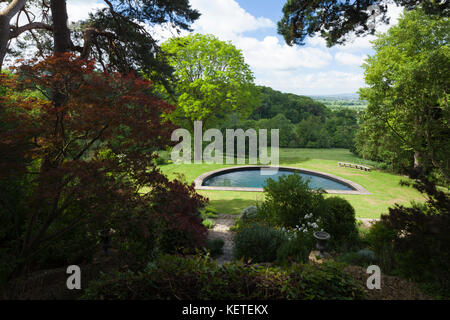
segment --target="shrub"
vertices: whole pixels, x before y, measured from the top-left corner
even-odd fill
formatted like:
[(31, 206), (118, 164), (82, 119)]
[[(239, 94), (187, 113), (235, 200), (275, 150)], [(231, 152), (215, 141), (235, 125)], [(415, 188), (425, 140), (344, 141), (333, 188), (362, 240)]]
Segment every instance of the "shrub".
[(319, 218), (324, 209), (324, 199), (321, 190), (311, 190), (308, 185), (308, 181), (303, 180), (301, 176), (296, 173), (291, 175), (286, 175), (280, 176), (278, 181), (269, 178), (264, 188), (265, 196), (265, 200), (259, 209), (258, 215), (265, 219), (268, 223), (277, 226), (288, 227), (293, 228), (306, 223), (305, 218), (306, 215), (312, 215), (313, 218)]
[(279, 248), (277, 252), (277, 263), (284, 264), (292, 262), (303, 263), (307, 262), (309, 257), (310, 252), (313, 247), (313, 242), (312, 244), (311, 238), (298, 232), (293, 236), (284, 241)]
[(155, 157), (153, 161), (155, 166), (159, 166), (162, 165), (167, 164), (167, 160), (160, 156), (156, 156), (158, 157)]
[(242, 211), (240, 218), (244, 220), (255, 219), (258, 213), (258, 208), (255, 206), (250, 206), (246, 208)]
[(237, 232), (233, 239), (234, 243), (233, 254), (236, 259), (252, 260), (254, 262), (273, 262), (277, 257), (277, 251), (281, 244), (286, 240), (286, 236), (282, 231), (276, 230), (270, 227), (256, 224), (251, 224), (253, 225), (245, 226)]
[[(367, 267), (375, 264), (379, 265), (378, 261), (374, 252), (370, 250), (366, 249), (363, 249), (356, 252), (349, 252), (342, 255), (338, 257), (337, 261), (352, 265), (358, 265), (363, 267)], [(383, 267), (382, 270), (384, 270)]]
[(396, 236), (393, 241), (395, 250), (398, 254), (398, 258), (399, 268), (404, 275), (420, 282), (424, 281), (433, 283), (443, 292), (448, 293), (450, 290), (450, 199), (447, 193), (437, 190), (435, 184), (424, 179), (415, 183), (415, 187), (420, 191), (427, 194), (429, 200), (424, 204), (414, 204), (410, 207), (405, 207), (397, 204), (393, 208), (389, 208), (389, 215), (383, 215), (382, 220), (387, 227), (395, 231)]
[(297, 285), (292, 285), (290, 294), (293, 299), (316, 300), (342, 300), (363, 299), (364, 295), (363, 288), (355, 282), (351, 275), (343, 271), (343, 265), (333, 262), (326, 262), (319, 265), (302, 264), (304, 265), (294, 265), (290, 270), (290, 277), (289, 282)]
[(236, 261), (219, 266), (207, 257), (197, 256), (190, 258), (185, 258), (178, 256), (163, 255), (142, 272), (119, 272), (108, 276), (104, 275), (101, 279), (91, 282), (83, 295), (83, 299), (139, 299), (152, 300), (156, 299), (197, 300), (264, 300), (287, 299), (360, 299), (364, 298), (363, 290), (350, 276), (342, 270), (341, 266), (334, 263), (325, 263), (321, 265), (301, 265), (295, 264), (289, 268), (267, 267), (248, 265)]
[(263, 218), (258, 216), (258, 208), (255, 206), (249, 206), (243, 210), (238, 219), (236, 219), (234, 224), (231, 228), (232, 231), (237, 231), (240, 229), (244, 228), (253, 224), (258, 223), (266, 224)]
[(210, 229), (214, 228), (215, 224), (216, 224), (213, 220), (209, 219), (204, 219), (202, 222), (202, 223), (206, 228)]
[(206, 207), (201, 211), (201, 215), (202, 219), (210, 218), (214, 218), (214, 219), (218, 217), (218, 214), (216, 210), (210, 207)]
[(355, 246), (358, 242), (358, 232), (354, 209), (348, 201), (339, 197), (330, 197), (325, 200), (326, 213), (321, 216), (321, 227), (331, 235), (330, 241), (330, 246), (337, 248), (340, 247), (350, 247)]
[(365, 239), (367, 242), (370, 249), (374, 251), (378, 261), (380, 267), (383, 271), (387, 273), (393, 270), (395, 262), (394, 246), (394, 240), (396, 236), (396, 232), (392, 228), (388, 228), (386, 224), (380, 221), (373, 224), (370, 228), (368, 233), (366, 234)]
[[(433, 293), (447, 295), (450, 290), (450, 199), (448, 193), (437, 189), (435, 184), (419, 174), (412, 172), (411, 177), (416, 179), (413, 186), (428, 197), (425, 204), (412, 203), (412, 207), (407, 207), (397, 204), (389, 210), (389, 214), (381, 216), (381, 221), (373, 226), (367, 237), (369, 243), (387, 266), (401, 276), (409, 278), (417, 282), (425, 283), (430, 287), (434, 287)], [(380, 252), (387, 256), (380, 255)]]

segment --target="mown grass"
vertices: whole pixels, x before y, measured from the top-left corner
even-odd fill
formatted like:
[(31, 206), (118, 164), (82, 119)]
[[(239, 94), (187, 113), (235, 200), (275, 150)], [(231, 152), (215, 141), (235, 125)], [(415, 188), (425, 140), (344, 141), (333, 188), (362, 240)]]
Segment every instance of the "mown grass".
[[(379, 218), (382, 213), (387, 213), (389, 207), (396, 203), (407, 205), (412, 201), (424, 201), (424, 197), (414, 189), (410, 187), (400, 186), (400, 180), (407, 180), (407, 177), (396, 175), (378, 170), (367, 172), (351, 168), (337, 167), (338, 161), (370, 165), (375, 163), (361, 159), (345, 149), (288, 149), (280, 149), (280, 165), (291, 166), (319, 171), (332, 174), (355, 182), (361, 185), (369, 191), (371, 195), (337, 195), (348, 200), (355, 209), (358, 218)], [(236, 214), (246, 207), (262, 201), (264, 197), (263, 193), (259, 192), (213, 191), (200, 190), (199, 193), (209, 198), (209, 205), (220, 213)], [(233, 165), (217, 164), (167, 164), (160, 167), (162, 171), (171, 178), (175, 178), (178, 174), (182, 174), (188, 182), (192, 182), (196, 177), (206, 172)], [(326, 195), (327, 197), (336, 195)]]

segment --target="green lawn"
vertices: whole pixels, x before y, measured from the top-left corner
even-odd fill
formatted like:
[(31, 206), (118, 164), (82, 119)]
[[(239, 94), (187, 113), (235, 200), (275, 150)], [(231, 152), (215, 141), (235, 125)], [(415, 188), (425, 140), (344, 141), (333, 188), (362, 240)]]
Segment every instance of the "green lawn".
[[(280, 165), (292, 166), (324, 172), (348, 179), (361, 185), (369, 191), (371, 195), (338, 195), (348, 200), (354, 207), (358, 218), (379, 218), (381, 213), (387, 213), (387, 208), (395, 203), (408, 204), (411, 200), (424, 201), (424, 197), (412, 187), (399, 186), (399, 181), (408, 178), (376, 170), (368, 172), (350, 168), (337, 167), (338, 161), (371, 165), (371, 161), (360, 159), (346, 149), (287, 149), (280, 149)], [(211, 199), (209, 205), (221, 213), (234, 214), (238, 213), (244, 208), (259, 202), (263, 201), (263, 193), (259, 192), (213, 191), (200, 190), (199, 193)], [(164, 173), (173, 178), (180, 173), (184, 175), (187, 181), (191, 182), (197, 177), (205, 172), (232, 165), (208, 164), (168, 164), (160, 167)]]

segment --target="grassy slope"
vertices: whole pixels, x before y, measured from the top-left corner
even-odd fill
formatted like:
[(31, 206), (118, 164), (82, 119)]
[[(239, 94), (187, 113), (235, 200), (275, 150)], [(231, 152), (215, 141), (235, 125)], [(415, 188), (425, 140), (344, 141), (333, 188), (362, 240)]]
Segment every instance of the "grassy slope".
[[(372, 195), (338, 195), (349, 201), (354, 206), (357, 216), (363, 218), (379, 218), (380, 214), (387, 213), (387, 208), (396, 203), (408, 204), (412, 200), (423, 201), (424, 197), (413, 188), (399, 186), (399, 180), (407, 178), (376, 170), (367, 173), (356, 169), (337, 167), (338, 161), (371, 165), (370, 161), (362, 160), (345, 149), (280, 149), (280, 165), (285, 165), (315, 170), (333, 174), (354, 181), (367, 189)], [(263, 200), (263, 193), (255, 192), (215, 191), (198, 191), (210, 199), (210, 206), (214, 207), (218, 212), (231, 214), (238, 213), (244, 208)], [(175, 177), (177, 173), (183, 173), (187, 181), (191, 182), (198, 176), (205, 172), (228, 166), (217, 164), (169, 164), (161, 166), (161, 170), (170, 177)]]

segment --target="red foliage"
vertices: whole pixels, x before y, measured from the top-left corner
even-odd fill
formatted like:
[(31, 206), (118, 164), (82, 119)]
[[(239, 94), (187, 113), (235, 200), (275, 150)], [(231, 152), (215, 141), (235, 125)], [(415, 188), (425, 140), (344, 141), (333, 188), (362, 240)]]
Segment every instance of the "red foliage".
[[(44, 243), (57, 237), (63, 230), (50, 234), (50, 225), (72, 208), (82, 208), (82, 213), (75, 217), (70, 227), (75, 227), (96, 218), (107, 218), (115, 211), (138, 211), (145, 235), (145, 220), (162, 217), (168, 221), (172, 227), (191, 232), (198, 244), (203, 242), (206, 232), (197, 215), (198, 208), (207, 200), (195, 193), (194, 188), (177, 181), (170, 181), (153, 167), (154, 151), (162, 149), (171, 144), (170, 136), (175, 127), (161, 116), (173, 110), (172, 106), (151, 94), (151, 82), (138, 78), (134, 74), (102, 73), (95, 71), (93, 61), (80, 60), (68, 53), (51, 57), (41, 62), (29, 61), (16, 69), (17, 76), (11, 78), (1, 75), (0, 86), (17, 94), (13, 96), (0, 96), (0, 179), (25, 174), (33, 175), (35, 187), (33, 193), (27, 201), (30, 209), (25, 219), (28, 223), (23, 241), (21, 255), (24, 259)], [(28, 90), (38, 90), (42, 95), (42, 99), (23, 95)], [(146, 185), (150, 191), (147, 195), (140, 195), (139, 190)]]

